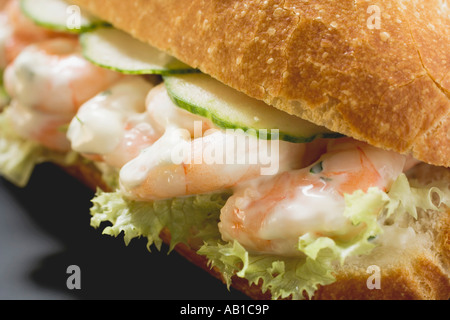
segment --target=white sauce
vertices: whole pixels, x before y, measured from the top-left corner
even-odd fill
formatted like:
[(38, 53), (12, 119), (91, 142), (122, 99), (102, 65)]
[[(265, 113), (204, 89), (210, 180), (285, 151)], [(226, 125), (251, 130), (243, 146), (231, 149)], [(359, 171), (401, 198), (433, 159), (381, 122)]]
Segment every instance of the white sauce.
[(137, 119), (145, 110), (145, 99), (153, 84), (151, 84), (140, 77), (131, 76), (124, 79), (115, 84), (108, 90), (99, 94), (84, 104), (79, 110), (76, 117), (72, 119), (67, 133), (67, 137), (71, 142), (73, 150), (81, 153), (92, 154), (99, 154), (103, 155), (113, 152), (122, 140), (125, 133), (125, 123), (131, 118)]
[[(54, 109), (56, 113), (60, 112), (65, 109), (73, 110), (72, 94), (70, 88), (70, 83), (72, 79), (71, 72), (74, 69), (69, 69), (70, 72), (49, 67), (51, 63), (47, 54), (33, 46), (29, 46), (22, 51), (17, 57), (11, 66), (11, 70), (6, 79), (8, 81), (7, 85), (10, 95), (24, 106), (33, 109), (37, 103), (45, 100), (46, 107)], [(58, 83), (57, 88), (51, 88), (48, 83), (49, 79), (58, 79)]]
[(291, 199), (282, 200), (275, 206), (272, 212), (268, 214), (266, 219), (259, 232), (262, 239), (270, 240), (288, 238), (294, 238), (298, 240), (299, 235), (305, 234), (309, 232), (330, 232), (344, 228), (349, 221), (343, 215), (345, 204), (344, 199), (338, 195), (335, 195), (330, 192), (317, 192), (317, 190), (312, 190), (313, 186), (309, 185), (297, 189), (296, 195)]
[(374, 242), (378, 245), (385, 247), (394, 247), (398, 249), (405, 250), (419, 243), (418, 239), (418, 235), (412, 227), (408, 227), (404, 228), (394, 225), (387, 225), (383, 227), (383, 232)]
[(66, 138), (64, 132), (58, 129), (61, 128), (70, 121), (70, 118), (61, 117), (61, 116), (42, 113), (22, 107), (17, 101), (13, 101), (8, 109), (7, 108), (8, 116), (12, 123), (16, 132), (23, 137), (40, 143), (52, 149), (65, 151), (69, 150), (70, 145)]
[[(172, 126), (165, 131), (164, 135), (151, 146), (143, 150), (140, 155), (124, 165), (120, 172), (120, 182), (125, 192), (133, 188), (142, 184), (145, 180), (152, 168), (166, 164), (173, 164), (173, 153), (175, 149), (181, 150), (190, 144), (191, 138), (188, 131)], [(169, 172), (161, 171), (157, 178), (163, 179), (165, 181), (171, 181), (173, 189), (182, 188), (180, 191), (185, 190), (185, 185), (183, 181), (173, 181), (177, 175), (173, 175)], [(176, 192), (179, 190), (171, 190)]]
[[(296, 187), (294, 195), (279, 200), (272, 208), (271, 200), (265, 200), (265, 196), (275, 187), (269, 177), (262, 177), (248, 182), (239, 186), (235, 190), (234, 203), (228, 204), (223, 210), (219, 227), (223, 240), (232, 242), (236, 236), (242, 244), (250, 249), (254, 248), (255, 242), (248, 233), (252, 234), (259, 239), (271, 241), (264, 251), (260, 248), (256, 250), (272, 254), (289, 255), (299, 255), (298, 246), (299, 237), (308, 233), (316, 233), (325, 235), (338, 234), (346, 234), (352, 227), (348, 219), (343, 215), (345, 208), (345, 202), (343, 198), (330, 189), (315, 188), (311, 185), (306, 185), (302, 187)], [(234, 225), (233, 215), (243, 214), (239, 217), (246, 231), (242, 232), (236, 231)], [(278, 185), (274, 188), (285, 190), (288, 196), (289, 185)], [(261, 224), (254, 223), (261, 219)], [(284, 183), (290, 183), (289, 179)], [(261, 213), (265, 215), (262, 219)]]
[(7, 70), (5, 77), (5, 85), (11, 97), (19, 102), (22, 106), (43, 112), (68, 116), (73, 116), (80, 104), (91, 98), (104, 88), (118, 80), (120, 76), (118, 73), (94, 66), (84, 59), (81, 54), (78, 41), (65, 38), (58, 38), (27, 46), (15, 59)]
[[(191, 138), (195, 135), (200, 135), (209, 128), (215, 127), (211, 121), (203, 117), (191, 113), (175, 105), (168, 94), (164, 84), (160, 84), (149, 92), (146, 102), (147, 106), (147, 113), (155, 124), (164, 134), (151, 146), (142, 151), (140, 155), (125, 165), (120, 172), (120, 177), (121, 183), (125, 190), (130, 189), (143, 183), (151, 170), (152, 169), (163, 164), (174, 164), (174, 158), (180, 158), (176, 155), (181, 155), (186, 148), (190, 148)], [(168, 175), (163, 178), (167, 183), (167, 179), (174, 179), (174, 175), (162, 172), (161, 175)], [(196, 122), (200, 124), (200, 129), (195, 127)], [(179, 159), (178, 163), (180, 163), (185, 159)], [(175, 189), (175, 182), (173, 184)]]

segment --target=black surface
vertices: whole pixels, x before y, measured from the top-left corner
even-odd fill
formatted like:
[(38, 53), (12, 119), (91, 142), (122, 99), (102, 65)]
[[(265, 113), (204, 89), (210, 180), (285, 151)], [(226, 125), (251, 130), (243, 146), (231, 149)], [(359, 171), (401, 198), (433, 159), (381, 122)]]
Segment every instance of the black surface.
[[(201, 269), (191, 264), (175, 252), (167, 254), (167, 246), (160, 251), (153, 247), (151, 253), (147, 251), (145, 239), (133, 240), (128, 248), (121, 237), (116, 238), (101, 234), (101, 229), (95, 229), (90, 226), (89, 210), (93, 193), (83, 185), (54, 166), (45, 164), (37, 167), (28, 186), (22, 189), (18, 188), (0, 178), (0, 299), (10, 300), (123, 299), (169, 300), (176, 299), (202, 300), (247, 299), (244, 295), (233, 290), (229, 291), (224, 285)], [(68, 289), (66, 283), (71, 274), (67, 273), (67, 268), (71, 265), (79, 266), (81, 273), (81, 289)]]

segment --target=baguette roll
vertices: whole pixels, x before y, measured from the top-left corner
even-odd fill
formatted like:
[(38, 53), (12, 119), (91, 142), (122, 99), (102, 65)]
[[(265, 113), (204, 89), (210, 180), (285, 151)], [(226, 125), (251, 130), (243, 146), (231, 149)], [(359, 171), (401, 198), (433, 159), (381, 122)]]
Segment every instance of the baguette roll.
[[(334, 225), (329, 228), (319, 211), (340, 212), (338, 208), (351, 206), (352, 194), (336, 188), (342, 202), (305, 204), (321, 209), (305, 213), (311, 220), (302, 220), (294, 214), (284, 220), (298, 223), (313, 220), (327, 227), (305, 231), (301, 238), (294, 234), (293, 256), (277, 251), (258, 251), (254, 256), (269, 256), (270, 267), (254, 273), (268, 273), (267, 278), (253, 274), (247, 278), (235, 270), (247, 262), (216, 265), (203, 249), (211, 243), (195, 236), (213, 231), (213, 253), (221, 252), (222, 241), (229, 245), (233, 243), (221, 232), (218, 213), (226, 211), (217, 206), (212, 209), (184, 205), (189, 196), (210, 196), (206, 191), (187, 193), (189, 181), (184, 163), (178, 169), (186, 184), (177, 189), (172, 175), (149, 176), (151, 165), (166, 158), (139, 158), (130, 172), (133, 179), (126, 180), (118, 174), (127, 171), (103, 161), (116, 149), (101, 154), (93, 150), (73, 150), (72, 162), (60, 160), (61, 155), (49, 157), (43, 147), (33, 144), (30, 148), (39, 155), (39, 160), (28, 168), (44, 160), (53, 161), (93, 190), (100, 191), (94, 200), (91, 224), (95, 227), (102, 222), (112, 222), (106, 233), (116, 236), (124, 231), (126, 243), (137, 237), (148, 237), (148, 246), (165, 243), (194, 264), (253, 299), (298, 298), (325, 300), (349, 299), (398, 300), (448, 300), (450, 296), (450, 40), (450, 7), (442, 0), (386, 0), (375, 3), (364, 1), (264, 0), (72, 0), (74, 4), (135, 38), (160, 50), (187, 65), (189, 73), (195, 69), (240, 92), (280, 110), (353, 139), (358, 144), (344, 169), (322, 165), (327, 160), (310, 150), (325, 152), (325, 143), (301, 146), (310, 167), (285, 169), (321, 175), (313, 176), (326, 188), (328, 181), (333, 188), (347, 177), (329, 178), (324, 171), (328, 168), (336, 176), (357, 166), (375, 168), (374, 162), (367, 161), (359, 141), (369, 144), (373, 153), (392, 151), (393, 158), (376, 157), (376, 178), (361, 177), (366, 171), (353, 172), (352, 190), (361, 197), (374, 192), (386, 202), (366, 201), (355, 215), (365, 216), (356, 222), (351, 215), (341, 214), (349, 224), (340, 229)], [(392, 171), (400, 174), (408, 188), (407, 196), (395, 198), (397, 208), (391, 209), (390, 187), (399, 194), (402, 190), (392, 187), (397, 181), (378, 186), (376, 180)], [(327, 242), (318, 249), (314, 258), (301, 247), (304, 235)], [(289, 274), (295, 278), (295, 286), (286, 290), (278, 271), (284, 272), (284, 261), (294, 262)], [(319, 253), (323, 248), (344, 251), (330, 256), (337, 261), (329, 270), (329, 260), (315, 263)], [(148, 76), (153, 85), (169, 92), (167, 70), (160, 68), (165, 88), (159, 76)], [(153, 189), (145, 187), (156, 181), (156, 188), (181, 190), (181, 194), (157, 197)], [(157, 153), (168, 154), (171, 136), (157, 137)], [(6, 155), (8, 139), (18, 139), (25, 145), (25, 138), (0, 133), (0, 146)], [(185, 220), (197, 216), (184, 214), (189, 210), (206, 217), (194, 226)], [(289, 238), (282, 227), (271, 227), (278, 232), (267, 241)], [(300, 261), (304, 262), (302, 272), (320, 275), (313, 281), (296, 271)], [(175, 106), (176, 100), (167, 98), (155, 112)], [(243, 216), (249, 212), (236, 205), (229, 211)], [(73, 120), (79, 129), (88, 124), (77, 116)], [(172, 216), (172, 200), (183, 204), (175, 208), (180, 215)], [(266, 282), (268, 277), (279, 286), (271, 292)], [(287, 212), (284, 200), (290, 196), (283, 193), (277, 200)], [(297, 179), (313, 189), (315, 180)], [(345, 233), (351, 222), (359, 234)], [(171, 118), (183, 116), (179, 108), (174, 108)], [(97, 199), (105, 194), (106, 210)], [(230, 229), (247, 230), (236, 222)], [(225, 191), (242, 191), (232, 184)], [(318, 192), (306, 196), (332, 197)], [(116, 129), (129, 128), (120, 122), (120, 115)], [(108, 195), (119, 197), (119, 202), (109, 201)], [(111, 180), (107, 180), (108, 169), (115, 174)], [(288, 209), (302, 213), (300, 205)], [(255, 252), (243, 247), (247, 257)], [(105, 91), (101, 97), (112, 96), (112, 91)], [(133, 95), (132, 90), (123, 90), (122, 94)], [(298, 187), (290, 181), (282, 186)], [(309, 270), (313, 265), (325, 270)], [(203, 179), (215, 180), (205, 173)], [(127, 145), (125, 139), (116, 148)], [(140, 207), (136, 216), (132, 207)], [(261, 185), (271, 180), (257, 180)], [(143, 77), (138, 73), (126, 77)], [(260, 192), (246, 189), (247, 194)], [(271, 191), (277, 188), (268, 182)], [(292, 153), (289, 160), (298, 158)], [(164, 217), (158, 216), (160, 207)], [(123, 187), (129, 181), (130, 189)]]
[[(339, 1), (247, 1), (235, 0), (219, 1), (139, 0), (125, 1), (75, 0), (74, 2), (140, 40), (167, 52), (189, 65), (254, 98), (259, 99), (282, 110), (332, 130), (381, 148), (412, 155), (419, 160), (438, 166), (450, 167), (450, 97), (450, 9), (438, 0), (382, 1), (371, 11), (369, 2)], [(372, 23), (378, 11), (380, 22), (379, 28)]]

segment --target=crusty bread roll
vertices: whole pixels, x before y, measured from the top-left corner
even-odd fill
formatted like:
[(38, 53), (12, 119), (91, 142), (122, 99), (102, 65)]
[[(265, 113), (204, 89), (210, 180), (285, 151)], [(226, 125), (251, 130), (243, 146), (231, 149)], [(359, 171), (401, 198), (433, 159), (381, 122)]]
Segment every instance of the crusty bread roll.
[[(171, 54), (180, 60), (238, 90), (287, 112), (351, 137), (364, 141), (378, 147), (412, 155), (423, 162), (441, 167), (423, 164), (414, 173), (423, 181), (433, 178), (450, 182), (450, 172), (445, 167), (450, 167), (450, 8), (438, 0), (379, 1), (375, 3), (365, 1), (239, 0), (74, 0), (73, 2), (137, 38)], [(450, 211), (423, 214), (418, 221), (405, 221), (415, 232), (411, 238), (404, 238), (401, 246), (394, 241), (378, 248), (369, 256), (351, 259), (342, 267), (336, 269), (337, 282), (320, 288), (312, 299), (450, 299), (450, 232)], [(219, 279), (222, 275), (207, 266), (205, 258), (196, 254), (195, 249), (179, 244), (175, 250)], [(270, 299), (270, 293), (263, 294), (258, 286), (249, 286), (246, 280), (235, 277), (232, 286), (255, 299)], [(382, 290), (369, 290), (366, 281), (369, 276), (366, 266), (371, 264), (379, 265), (381, 273)], [(94, 188), (98, 185), (100, 176), (90, 174), (90, 169), (75, 167), (68, 170)], [(370, 25), (378, 7), (380, 28)], [(162, 238), (168, 243), (170, 235), (163, 231)]]
[(260, 99), (280, 109), (335, 131), (385, 149), (390, 149), (402, 153), (411, 153), (419, 160), (439, 166), (450, 167), (450, 7), (440, 0), (388, 0), (373, 2), (361, 1), (281, 0), (108, 0), (75, 0), (74, 2), (137, 38), (171, 54), (182, 61), (255, 98)]

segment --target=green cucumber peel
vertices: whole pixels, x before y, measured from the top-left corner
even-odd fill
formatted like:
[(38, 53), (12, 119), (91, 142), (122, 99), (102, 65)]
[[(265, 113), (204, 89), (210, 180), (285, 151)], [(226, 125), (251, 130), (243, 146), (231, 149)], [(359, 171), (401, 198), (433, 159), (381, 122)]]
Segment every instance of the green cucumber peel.
[[(80, 34), (100, 27), (111, 26), (108, 22), (103, 21), (87, 13), (80, 9), (79, 14), (79, 24), (75, 27), (69, 27), (68, 23), (71, 16), (78, 13), (74, 12), (69, 11), (71, 5), (69, 2), (62, 0), (21, 0), (20, 3), (23, 14), (37, 25), (53, 31)], [(47, 8), (54, 8), (54, 12), (52, 12)]]
[(82, 48), (83, 56), (92, 63), (103, 68), (130, 75), (168, 75), (175, 74), (196, 73), (199, 71), (194, 69), (162, 51), (136, 39), (123, 31), (110, 27), (103, 27), (84, 33), (80, 36), (80, 41)]
[(204, 74), (164, 76), (164, 81), (170, 97), (177, 106), (190, 112), (209, 119), (220, 128), (225, 129), (241, 130), (262, 139), (277, 139), (294, 143), (307, 143), (319, 138), (338, 138), (343, 136), (323, 127), (317, 126), (300, 118), (286, 113), (237, 91)]

